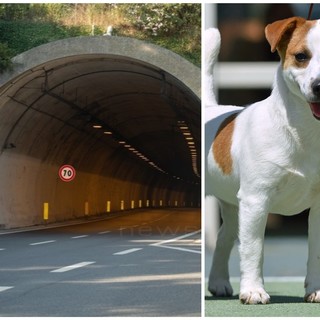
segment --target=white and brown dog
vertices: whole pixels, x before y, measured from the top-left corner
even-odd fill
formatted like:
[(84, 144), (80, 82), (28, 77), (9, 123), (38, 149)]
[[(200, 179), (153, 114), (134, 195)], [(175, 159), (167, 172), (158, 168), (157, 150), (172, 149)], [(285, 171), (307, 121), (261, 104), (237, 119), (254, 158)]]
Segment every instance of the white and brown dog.
[(269, 304), (270, 297), (264, 288), (262, 269), (263, 259), (264, 235), (268, 213), (276, 213), (289, 216), (310, 208), (309, 221), (309, 254), (305, 284), (305, 302), (320, 302), (320, 21), (310, 21), (296, 16), (269, 24), (264, 31), (272, 51), (278, 51), (281, 61), (275, 77), (272, 93), (268, 98), (244, 108), (232, 106), (219, 106), (215, 100), (212, 87), (213, 81), (213, 65), (220, 47), (220, 36), (216, 29), (208, 29), (205, 34), (206, 66), (205, 101), (207, 105), (206, 112), (206, 193), (214, 195), (219, 201), (223, 223), (219, 232), (209, 282), (209, 291), (216, 296), (231, 296), (233, 291), (229, 281), (228, 259), (235, 240), (239, 237), (240, 268), (241, 270), (240, 301), (246, 304)]

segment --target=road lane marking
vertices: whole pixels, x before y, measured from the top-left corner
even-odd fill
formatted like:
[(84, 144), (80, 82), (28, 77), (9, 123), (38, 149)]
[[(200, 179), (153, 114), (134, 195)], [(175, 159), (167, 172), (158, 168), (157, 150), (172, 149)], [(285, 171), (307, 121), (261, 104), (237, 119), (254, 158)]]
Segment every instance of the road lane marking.
[(201, 230), (197, 230), (197, 231), (182, 235), (175, 238), (166, 240), (159, 242), (150, 244), (150, 246), (155, 246), (163, 248), (181, 251), (189, 252), (194, 253), (201, 254), (201, 250), (199, 251), (176, 246), (169, 246), (165, 244), (167, 244), (178, 241), (179, 240), (192, 236), (201, 232)]
[(49, 240), (47, 241), (38, 242), (34, 243), (30, 243), (29, 245), (33, 246), (45, 244), (56, 242), (56, 240)]
[(60, 273), (65, 272), (79, 268), (84, 267), (91, 264), (93, 264), (96, 262), (83, 262), (79, 263), (67, 266), (57, 269), (50, 271), (51, 272), (56, 273)]
[(13, 288), (15, 287), (4, 286), (0, 286), (0, 292), (2, 292)]
[(6, 249), (4, 248), (0, 248), (0, 251), (4, 251)]
[(194, 250), (180, 247), (176, 247), (170, 246), (160, 245), (154, 244), (154, 246), (157, 246), (163, 248), (175, 250), (181, 251), (194, 253), (199, 254), (201, 254), (201, 252), (197, 250)]
[(112, 254), (115, 255), (123, 255), (132, 253), (143, 249), (141, 248), (134, 248), (130, 249), (114, 253)]
[(73, 239), (77, 239), (81, 238), (88, 237), (88, 235), (82, 235), (78, 236), (70, 237)]
[(106, 234), (112, 232), (110, 231), (103, 231), (101, 232), (97, 233), (99, 234)]

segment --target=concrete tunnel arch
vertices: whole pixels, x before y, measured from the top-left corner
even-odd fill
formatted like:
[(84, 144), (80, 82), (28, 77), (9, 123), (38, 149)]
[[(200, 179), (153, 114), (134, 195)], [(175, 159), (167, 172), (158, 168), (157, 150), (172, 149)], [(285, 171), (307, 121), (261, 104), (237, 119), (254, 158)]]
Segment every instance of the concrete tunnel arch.
[[(200, 69), (169, 50), (136, 39), (117, 37), (79, 37), (56, 41), (32, 49), (13, 58), (13, 69), (0, 76), (0, 224), (2, 228), (20, 227), (44, 223), (43, 210), (44, 202), (49, 204), (49, 222), (63, 221), (80, 217), (122, 210), (150, 207), (200, 206), (201, 105), (200, 94), (201, 76)], [(71, 164), (77, 169), (76, 178), (70, 182), (61, 182), (57, 171), (64, 164)]]

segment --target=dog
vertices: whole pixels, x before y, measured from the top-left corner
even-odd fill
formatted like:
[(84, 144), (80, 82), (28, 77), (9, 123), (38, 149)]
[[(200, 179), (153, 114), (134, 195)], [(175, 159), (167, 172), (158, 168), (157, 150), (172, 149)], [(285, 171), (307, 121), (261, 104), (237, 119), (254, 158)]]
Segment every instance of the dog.
[(220, 48), (220, 35), (216, 29), (210, 29), (205, 32), (205, 95), (206, 175), (206, 193), (214, 196), (218, 199), (223, 222), (219, 232), (209, 278), (209, 291), (215, 296), (231, 296), (233, 292), (229, 279), (228, 260), (235, 241), (239, 237), (240, 269), (241, 273), (239, 298), (243, 304), (266, 304), (270, 302), (270, 295), (265, 291), (262, 271), (264, 234), (269, 213), (291, 216), (310, 208), (309, 218), (308, 239), (309, 253), (305, 283), (305, 301), (320, 303), (320, 114), (320, 20), (307, 20), (300, 17), (292, 17), (287, 19), (277, 21), (266, 26), (265, 34), (273, 52), (277, 51), (280, 57), (280, 63), (275, 76), (272, 91), (269, 97), (244, 108), (233, 106), (221, 106), (217, 104), (212, 87), (214, 82), (213, 68)]

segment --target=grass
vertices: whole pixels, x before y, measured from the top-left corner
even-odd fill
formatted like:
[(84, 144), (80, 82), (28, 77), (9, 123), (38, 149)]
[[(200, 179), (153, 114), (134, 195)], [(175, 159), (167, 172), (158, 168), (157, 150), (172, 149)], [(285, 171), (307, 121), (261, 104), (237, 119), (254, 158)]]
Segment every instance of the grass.
[(214, 297), (206, 290), (205, 305), (205, 316), (216, 317), (320, 317), (320, 305), (318, 304), (305, 303), (303, 299), (304, 295), (304, 290), (303, 283), (290, 282), (284, 283), (271, 282), (264, 285), (271, 298), (271, 302), (267, 305), (244, 305), (240, 303), (238, 295), (239, 291), (239, 283), (232, 283), (235, 294), (232, 298), (218, 298)]

